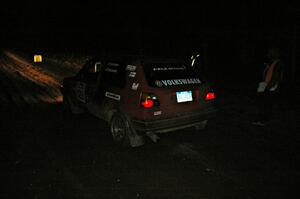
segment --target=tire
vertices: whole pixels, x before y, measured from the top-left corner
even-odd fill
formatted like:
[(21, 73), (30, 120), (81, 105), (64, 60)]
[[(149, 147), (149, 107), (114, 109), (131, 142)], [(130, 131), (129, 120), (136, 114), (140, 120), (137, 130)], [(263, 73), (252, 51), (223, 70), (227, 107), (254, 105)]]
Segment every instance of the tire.
[(130, 130), (129, 122), (123, 114), (119, 113), (115, 113), (112, 117), (109, 127), (110, 127), (110, 133), (114, 142), (119, 146), (125, 147), (129, 147), (130, 146), (130, 142), (129, 137), (131, 129)]

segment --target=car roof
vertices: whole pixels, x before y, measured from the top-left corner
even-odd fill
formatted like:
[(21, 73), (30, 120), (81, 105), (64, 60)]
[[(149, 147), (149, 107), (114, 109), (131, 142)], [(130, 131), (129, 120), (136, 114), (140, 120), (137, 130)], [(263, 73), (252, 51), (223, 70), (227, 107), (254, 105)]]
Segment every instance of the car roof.
[(136, 55), (126, 55), (122, 54), (122, 55), (96, 56), (92, 57), (91, 60), (98, 61), (106, 60), (107, 61), (120, 62), (124, 62), (129, 63), (127, 62), (132, 62), (137, 63), (135, 62), (144, 63), (184, 63), (184, 60), (182, 59), (169, 57), (155, 56)]

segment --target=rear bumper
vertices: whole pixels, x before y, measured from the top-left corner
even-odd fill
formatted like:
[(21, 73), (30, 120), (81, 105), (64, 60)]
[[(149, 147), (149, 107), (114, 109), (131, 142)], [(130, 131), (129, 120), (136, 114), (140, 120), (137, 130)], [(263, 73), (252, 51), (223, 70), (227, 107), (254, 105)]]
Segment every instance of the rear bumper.
[(204, 111), (199, 111), (188, 114), (180, 115), (170, 118), (151, 121), (131, 120), (133, 127), (138, 131), (147, 132), (152, 131), (158, 133), (168, 132), (171, 131), (186, 128), (200, 124), (204, 121), (207, 120), (214, 118), (216, 115), (217, 110), (214, 108), (210, 108), (212, 109), (207, 109)]

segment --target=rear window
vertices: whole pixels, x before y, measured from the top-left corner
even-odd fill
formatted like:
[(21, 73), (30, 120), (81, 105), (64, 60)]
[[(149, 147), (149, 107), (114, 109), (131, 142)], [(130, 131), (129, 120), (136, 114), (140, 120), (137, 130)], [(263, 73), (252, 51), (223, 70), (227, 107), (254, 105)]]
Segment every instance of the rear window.
[(184, 64), (178, 63), (145, 63), (144, 66), (144, 70), (147, 81), (150, 87), (169, 87), (182, 85), (186, 85), (201, 84), (201, 79), (199, 75), (190, 67), (188, 67)]

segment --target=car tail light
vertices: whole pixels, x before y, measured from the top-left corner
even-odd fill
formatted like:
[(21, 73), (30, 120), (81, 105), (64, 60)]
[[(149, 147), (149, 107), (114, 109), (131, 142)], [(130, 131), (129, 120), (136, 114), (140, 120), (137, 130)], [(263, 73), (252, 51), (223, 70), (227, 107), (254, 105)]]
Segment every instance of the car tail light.
[(214, 92), (210, 92), (206, 94), (205, 100), (207, 100), (207, 101), (215, 99), (215, 93)]
[(145, 99), (145, 101), (142, 101), (141, 104), (144, 108), (149, 108), (153, 107), (154, 103), (155, 102), (151, 99)]
[(154, 106), (159, 106), (159, 102), (157, 98), (154, 94), (144, 93), (142, 93), (141, 96), (140, 105), (145, 108), (150, 108)]

